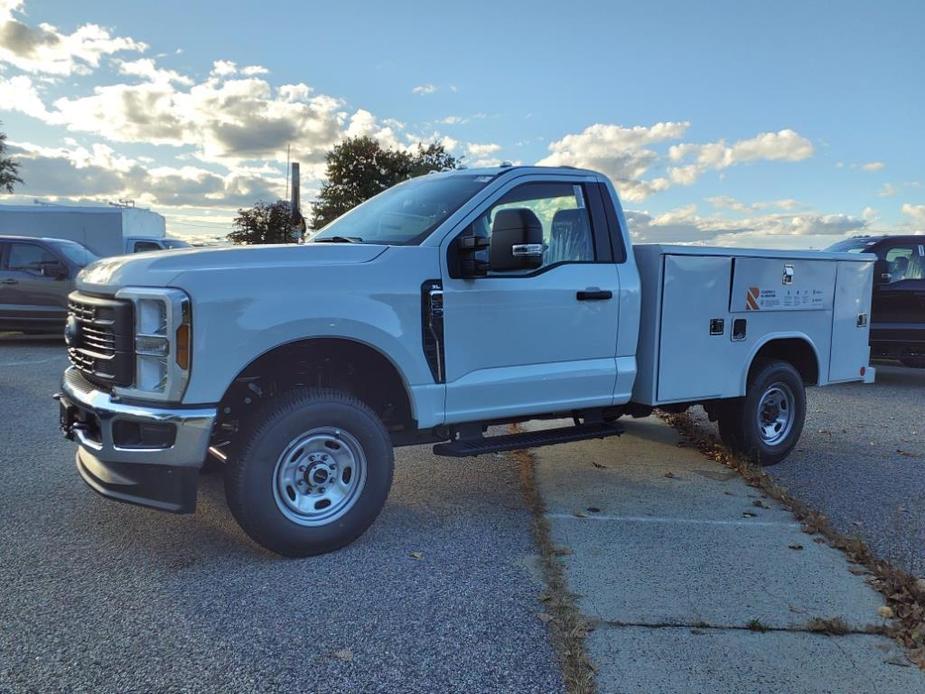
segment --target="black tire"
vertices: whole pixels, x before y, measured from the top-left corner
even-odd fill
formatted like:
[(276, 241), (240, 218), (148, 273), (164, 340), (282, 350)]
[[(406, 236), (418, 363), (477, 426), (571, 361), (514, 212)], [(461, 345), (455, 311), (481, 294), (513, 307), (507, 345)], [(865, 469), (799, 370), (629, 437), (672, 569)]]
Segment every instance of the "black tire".
[(925, 369), (925, 357), (903, 357), (899, 359), (899, 360), (902, 365), (910, 368)]
[(717, 420), (717, 426), (719, 435), (722, 442), (728, 449), (738, 452), (742, 450), (742, 443), (739, 434), (741, 416), (740, 412), (742, 405), (743, 398), (736, 398), (723, 402)]
[[(791, 364), (781, 361), (770, 361), (756, 367), (749, 380), (745, 397), (730, 401), (719, 421), (720, 435), (726, 445), (738, 453), (764, 466), (777, 464), (787, 457), (798, 441), (802, 432), (806, 411), (805, 388), (800, 374)], [(759, 409), (766, 394), (772, 396), (777, 393), (787, 393), (778, 404), (762, 406), (770, 420), (772, 414), (780, 415), (789, 411), (789, 415), (784, 414), (790, 425), (780, 425), (780, 432), (771, 432), (770, 439), (763, 436), (759, 421)], [(768, 423), (769, 428), (773, 429), (776, 424)]]
[[(373, 523), (383, 507), (391, 486), (394, 464), (391, 440), (381, 421), (368, 406), (350, 394), (337, 390), (313, 388), (292, 390), (270, 401), (256, 412), (237, 449), (226, 465), (225, 486), (227, 502), (233, 515), (242, 528), (255, 542), (276, 553), (291, 557), (303, 557), (334, 551), (354, 541)], [(305, 433), (322, 427), (333, 428), (348, 433), (360, 447), (365, 458), (365, 481), (356, 493), (355, 501), (341, 516), (324, 525), (303, 526), (284, 515), (275, 493), (277, 462), (290, 444)]]

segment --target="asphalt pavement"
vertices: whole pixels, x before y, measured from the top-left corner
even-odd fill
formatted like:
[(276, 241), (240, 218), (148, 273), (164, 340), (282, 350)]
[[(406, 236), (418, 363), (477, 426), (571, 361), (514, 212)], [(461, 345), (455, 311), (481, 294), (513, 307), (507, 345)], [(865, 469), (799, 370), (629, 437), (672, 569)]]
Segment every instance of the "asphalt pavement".
[[(850, 536), (859, 535), (877, 555), (919, 576), (925, 576), (925, 370), (878, 363), (875, 385), (848, 384), (807, 389), (807, 419), (803, 434), (795, 451), (784, 461), (765, 470), (798, 498), (829, 517), (839, 531)], [(695, 420), (708, 431), (716, 433), (700, 407), (692, 410)]]
[(186, 691), (561, 692), (561, 676), (543, 624), (537, 617), (543, 585), (537, 572), (528, 511), (524, 507), (515, 463), (502, 455), (460, 460), (433, 457), (427, 447), (399, 449), (392, 495), (376, 525), (354, 544), (336, 553), (303, 560), (283, 560), (258, 548), (239, 530), (226, 508), (219, 476), (204, 476), (196, 515), (176, 516), (111, 502), (96, 495), (79, 480), (73, 463), (74, 447), (57, 433), (57, 410), (51, 398), (66, 362), (60, 342), (0, 340), (0, 691), (73, 692)]

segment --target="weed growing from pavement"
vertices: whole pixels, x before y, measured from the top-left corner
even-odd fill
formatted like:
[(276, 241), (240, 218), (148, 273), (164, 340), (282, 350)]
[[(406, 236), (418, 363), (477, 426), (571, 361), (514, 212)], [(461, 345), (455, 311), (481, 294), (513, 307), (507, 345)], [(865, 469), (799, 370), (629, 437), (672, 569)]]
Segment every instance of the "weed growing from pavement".
[[(867, 581), (885, 597), (887, 609), (885, 615), (893, 619), (893, 623), (884, 632), (906, 648), (909, 660), (925, 670), (925, 580), (919, 579), (883, 560), (877, 559), (860, 538), (846, 536), (835, 530), (828, 518), (792, 496), (785, 487), (778, 484), (757, 465), (731, 453), (712, 436), (707, 434), (695, 424), (688, 414), (671, 414), (659, 412), (659, 416), (674, 427), (707, 457), (737, 471), (750, 486), (757, 488), (786, 506), (801, 523), (805, 533), (820, 535), (831, 546), (844, 552), (852, 563), (865, 566), (870, 574)], [(832, 627), (831, 620), (820, 620), (818, 626)], [(820, 628), (815, 631), (835, 634)]]
[(532, 528), (535, 542), (539, 550), (546, 591), (540, 598), (546, 610), (540, 615), (547, 615), (543, 620), (548, 627), (553, 645), (558, 655), (566, 689), (569, 694), (591, 694), (595, 691), (594, 668), (585, 650), (585, 641), (589, 628), (577, 607), (574, 595), (568, 591), (564, 569), (559, 557), (569, 553), (552, 543), (550, 526), (545, 516), (545, 505), (536, 485), (535, 458), (529, 451), (515, 451), (512, 455), (518, 465), (525, 501), (533, 517)]
[(840, 617), (826, 619), (820, 618), (812, 618), (806, 625), (806, 630), (814, 632), (829, 635), (845, 635), (852, 631), (847, 623)]

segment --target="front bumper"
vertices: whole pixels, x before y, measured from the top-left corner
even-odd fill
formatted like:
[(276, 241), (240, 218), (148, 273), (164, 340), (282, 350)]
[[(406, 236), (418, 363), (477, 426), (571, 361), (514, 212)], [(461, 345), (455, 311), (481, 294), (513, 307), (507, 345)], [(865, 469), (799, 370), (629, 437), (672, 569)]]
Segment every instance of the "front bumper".
[[(177, 513), (189, 513), (195, 510), (196, 494), (199, 470), (206, 458), (213, 425), (216, 417), (216, 408), (172, 408), (121, 403), (105, 392), (97, 389), (84, 378), (76, 368), (70, 366), (64, 374), (61, 394), (57, 396), (61, 409), (61, 425), (65, 435), (79, 444), (76, 459), (77, 468), (83, 480), (97, 492), (109, 498)], [(172, 445), (148, 446), (143, 442), (120, 444), (117, 432), (128, 427), (140, 428), (148, 424), (169, 430), (172, 435)]]

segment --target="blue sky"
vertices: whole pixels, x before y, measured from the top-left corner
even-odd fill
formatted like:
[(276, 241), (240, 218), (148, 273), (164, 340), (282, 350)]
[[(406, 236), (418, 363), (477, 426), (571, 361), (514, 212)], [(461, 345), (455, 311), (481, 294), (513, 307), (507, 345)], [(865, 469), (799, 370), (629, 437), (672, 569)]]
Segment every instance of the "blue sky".
[(0, 0), (0, 118), (27, 180), (18, 199), (41, 197), (106, 200), (129, 197), (163, 212), (173, 233), (221, 232), (236, 207), (283, 194), (286, 143), (303, 163), (305, 200), (318, 186), (324, 152), (345, 135), (367, 133), (392, 146), (408, 146), (420, 139), (439, 139), (472, 164), (510, 161), (572, 164), (601, 169), (616, 181), (638, 239), (666, 241), (704, 241), (744, 245), (821, 246), (844, 234), (925, 231), (925, 144), (922, 140), (925, 3), (653, 2), (263, 3), (161, 0), (157, 3), (41, 0)]

